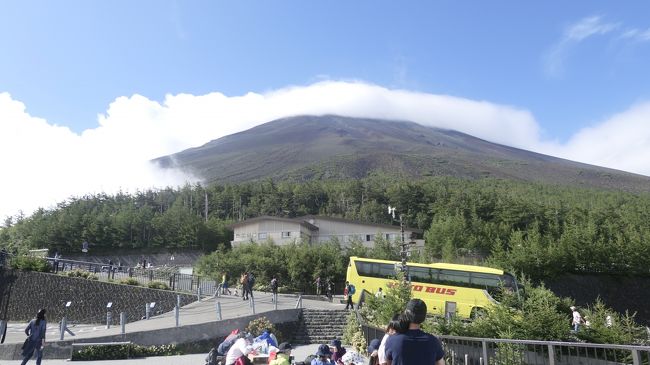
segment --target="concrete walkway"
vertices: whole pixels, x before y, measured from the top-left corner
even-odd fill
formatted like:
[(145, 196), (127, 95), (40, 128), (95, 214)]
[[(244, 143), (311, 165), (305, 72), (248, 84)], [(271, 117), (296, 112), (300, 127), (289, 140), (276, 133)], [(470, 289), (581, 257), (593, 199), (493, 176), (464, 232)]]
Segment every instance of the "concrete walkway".
[[(217, 308), (217, 302), (221, 306), (222, 319), (227, 319), (245, 316), (252, 314), (252, 309), (249, 301), (243, 301), (241, 297), (228, 295), (214, 298), (205, 298), (200, 302), (195, 302), (180, 308), (180, 326), (218, 321)], [(174, 311), (153, 317), (148, 320), (139, 320), (127, 323), (125, 330), (127, 333), (169, 328), (174, 328), (176, 324)], [(65, 340), (71, 340), (118, 335), (122, 332), (119, 325), (107, 329), (101, 325), (84, 324), (69, 328), (77, 335), (73, 337), (66, 333)], [(302, 298), (302, 307), (309, 309), (344, 309), (345, 305), (341, 303), (341, 297), (335, 297), (333, 303), (323, 300), (319, 300), (313, 296)], [(263, 292), (254, 292), (255, 313), (261, 313), (275, 310), (275, 304), (271, 302), (272, 294)], [(6, 337), (5, 344), (16, 343), (22, 343), (25, 338), (24, 329), (25, 323), (10, 323), (8, 332)], [(279, 294), (277, 308), (282, 309), (296, 308), (298, 296), (289, 294)], [(47, 342), (53, 342), (60, 339), (60, 334), (56, 323), (48, 323)]]
[[(158, 357), (153, 357), (136, 359), (122, 360), (88, 361), (79, 361), (71, 362), (67, 360), (54, 360), (46, 359), (42, 360), (42, 364), (51, 365), (68, 365), (72, 364), (79, 365), (105, 365), (109, 364), (132, 365), (138, 364), (147, 365), (197, 365), (204, 364), (207, 354), (191, 354), (189, 355)], [(316, 353), (319, 344), (312, 344), (310, 345), (296, 346), (292, 352), (296, 362), (300, 362), (310, 355)], [(1, 364), (14, 365), (21, 364), (21, 360), (3, 360)], [(32, 359), (28, 364), (34, 364), (36, 360)], [(349, 352), (352, 347), (346, 347)]]

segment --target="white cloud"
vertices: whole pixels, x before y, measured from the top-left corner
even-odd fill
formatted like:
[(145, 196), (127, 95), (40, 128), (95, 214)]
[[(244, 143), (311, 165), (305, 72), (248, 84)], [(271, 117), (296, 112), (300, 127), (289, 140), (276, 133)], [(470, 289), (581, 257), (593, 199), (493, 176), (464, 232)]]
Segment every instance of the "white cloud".
[(638, 28), (634, 28), (628, 30), (621, 34), (621, 38), (631, 39), (631, 40), (643, 42), (648, 41), (650, 41), (650, 28), (644, 30), (636, 29)]
[(650, 101), (634, 105), (628, 109), (588, 128), (583, 129), (577, 133), (564, 145), (552, 149), (553, 153), (568, 159), (642, 174), (650, 175), (650, 120)]
[(620, 26), (615, 23), (606, 23), (602, 21), (602, 17), (598, 16), (589, 16), (567, 27), (559, 41), (552, 46), (545, 56), (545, 71), (550, 76), (560, 76), (563, 71), (565, 59), (570, 48), (590, 37), (597, 35), (603, 35), (612, 32)]
[(586, 162), (650, 175), (650, 165), (644, 164), (650, 152), (650, 115), (650, 103), (637, 105), (626, 111), (579, 133), (567, 144), (563, 145), (541, 140), (539, 125), (528, 111), (510, 106), (448, 96), (389, 89), (360, 82), (341, 82), (325, 81), (306, 86), (289, 87), (262, 94), (253, 93), (229, 97), (217, 92), (198, 96), (185, 94), (167, 95), (161, 104), (138, 95), (117, 98), (98, 119), (99, 126), (77, 134), (64, 127), (49, 124), (46, 120), (29, 115), (24, 104), (11, 98), (8, 93), (0, 94), (0, 153), (4, 158), (2, 178), (0, 182), (0, 218), (22, 210), (29, 215), (37, 206), (47, 207), (71, 197), (101, 191), (112, 193), (121, 189), (127, 191), (181, 184), (194, 178), (171, 171), (161, 171), (148, 163), (149, 159), (169, 154), (282, 117), (304, 114), (337, 114), (358, 117), (410, 120), (425, 125), (457, 130), (486, 140)]

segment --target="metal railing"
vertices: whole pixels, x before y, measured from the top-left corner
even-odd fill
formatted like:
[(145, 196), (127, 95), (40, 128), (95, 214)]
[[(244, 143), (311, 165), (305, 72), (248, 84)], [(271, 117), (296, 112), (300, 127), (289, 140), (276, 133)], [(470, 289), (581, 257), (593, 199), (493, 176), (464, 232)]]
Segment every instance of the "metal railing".
[[(445, 360), (448, 365), (585, 365), (650, 365), (650, 346), (621, 345), (546, 341), (502, 339), (477, 338), (453, 336), (438, 336), (442, 343), (445, 351)], [(367, 346), (372, 339), (381, 339), (386, 332), (382, 329), (362, 323), (361, 327)]]
[(191, 274), (185, 274), (174, 272), (164, 268), (148, 268), (128, 267), (105, 263), (88, 262), (82, 261), (63, 259), (47, 258), (55, 273), (63, 273), (78, 270), (91, 273), (95, 275), (101, 280), (114, 280), (119, 281), (123, 279), (132, 278), (136, 280), (142, 285), (146, 285), (152, 282), (162, 282), (168, 285), (170, 289), (175, 291), (200, 292), (204, 295), (211, 295), (216, 291), (217, 285), (216, 281), (209, 278)]

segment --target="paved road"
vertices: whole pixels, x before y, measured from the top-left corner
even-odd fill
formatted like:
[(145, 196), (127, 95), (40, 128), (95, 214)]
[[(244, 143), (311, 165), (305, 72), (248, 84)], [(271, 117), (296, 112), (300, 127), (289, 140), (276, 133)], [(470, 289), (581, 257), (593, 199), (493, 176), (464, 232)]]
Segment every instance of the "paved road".
[[(200, 302), (195, 302), (180, 308), (180, 325), (199, 324), (218, 320), (217, 309), (217, 302), (221, 305), (222, 319), (239, 317), (252, 314), (252, 309), (249, 301), (244, 301), (239, 297), (226, 295), (221, 297), (204, 299)], [(153, 317), (148, 320), (140, 320), (128, 323), (125, 328), (127, 333), (175, 327), (175, 317), (173, 311)], [(93, 324), (79, 324), (69, 327), (76, 334), (75, 338), (89, 338), (121, 334), (121, 329), (119, 325), (106, 329), (103, 325)], [(344, 309), (345, 305), (341, 303), (341, 297), (335, 297), (333, 303), (323, 300), (312, 299), (302, 298), (302, 307), (310, 309)], [(254, 292), (255, 313), (260, 313), (274, 310), (275, 305), (271, 300), (271, 293)], [(24, 332), (25, 323), (10, 323), (5, 343), (22, 343), (25, 337)], [(298, 297), (294, 295), (287, 295), (279, 294), (278, 299), (278, 309), (286, 309), (295, 308)], [(48, 323), (47, 341), (57, 341), (60, 337), (57, 323)], [(64, 338), (68, 340), (72, 338), (67, 333)]]
[[(75, 361), (74, 365), (106, 365), (110, 364), (131, 365), (139, 364), (146, 365), (199, 365), (205, 363), (206, 354), (193, 354), (189, 355), (160, 357), (153, 357), (137, 359), (121, 360), (91, 361)], [(291, 352), (297, 362), (302, 361), (309, 355), (313, 354), (317, 351), (318, 345), (314, 344), (311, 345), (298, 346)], [(49, 360), (44, 359), (41, 364), (50, 365), (68, 365), (71, 363), (67, 360)], [(21, 364), (21, 360), (3, 360), (2, 364), (13, 365)], [(33, 358), (28, 364), (35, 364)], [(348, 351), (351, 348), (347, 347)]]

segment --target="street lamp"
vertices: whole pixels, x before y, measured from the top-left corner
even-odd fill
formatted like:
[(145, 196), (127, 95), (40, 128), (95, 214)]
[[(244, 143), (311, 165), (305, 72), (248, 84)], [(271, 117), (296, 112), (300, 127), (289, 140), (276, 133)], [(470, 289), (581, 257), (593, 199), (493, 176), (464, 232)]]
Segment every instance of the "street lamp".
[[(400, 252), (402, 261), (401, 266), (401, 270), (405, 275), (403, 280), (407, 280), (408, 273), (407, 270), (407, 263), (408, 251), (409, 243), (405, 243), (404, 230), (403, 219), (403, 215), (401, 212), (399, 215), (400, 228), (401, 238), (401, 250)], [(393, 220), (395, 220), (395, 213), (396, 207), (391, 207), (389, 204), (388, 209), (388, 214), (392, 216)]]

